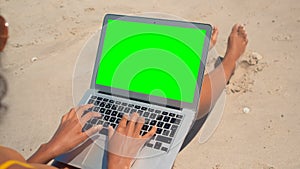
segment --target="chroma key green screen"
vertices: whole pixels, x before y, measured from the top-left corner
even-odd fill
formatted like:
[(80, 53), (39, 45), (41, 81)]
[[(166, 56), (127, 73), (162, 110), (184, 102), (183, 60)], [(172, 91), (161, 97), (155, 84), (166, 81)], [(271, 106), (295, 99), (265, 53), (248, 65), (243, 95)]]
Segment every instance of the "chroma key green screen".
[(118, 20), (108, 20), (101, 56), (101, 58), (96, 79), (96, 84), (130, 91), (150, 95), (157, 96), (174, 100), (192, 103), (194, 96), (204, 43), (206, 31), (198, 28), (187, 28), (155, 24), (133, 22)]

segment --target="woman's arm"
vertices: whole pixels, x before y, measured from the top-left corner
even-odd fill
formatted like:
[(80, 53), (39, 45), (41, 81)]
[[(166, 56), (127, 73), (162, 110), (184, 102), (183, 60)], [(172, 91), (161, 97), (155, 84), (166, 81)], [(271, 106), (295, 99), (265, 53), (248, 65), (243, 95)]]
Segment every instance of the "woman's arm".
[(84, 111), (93, 106), (94, 105), (85, 105), (76, 109), (72, 108), (69, 112), (62, 117), (61, 122), (56, 132), (49, 142), (41, 145), (37, 151), (26, 161), (29, 163), (36, 163), (45, 164), (57, 156), (58, 156), (69, 151), (87, 139), (89, 135), (91, 135), (101, 130), (103, 126), (95, 126), (84, 132), (82, 132), (82, 127), (87, 121), (93, 117), (98, 117), (101, 115), (97, 112), (90, 112), (81, 117)]
[[(91, 135), (101, 130), (103, 126), (96, 126), (84, 132), (81, 131), (82, 127), (90, 118), (99, 116), (99, 113), (93, 112), (88, 113), (81, 118), (81, 116), (85, 110), (93, 106), (94, 105), (87, 105), (81, 107), (77, 109), (71, 109), (69, 113), (65, 114), (62, 118), (61, 123), (55, 134), (49, 142), (41, 145), (39, 149), (26, 161), (29, 163), (34, 163), (45, 164), (54, 158), (72, 149), (87, 139)], [(112, 127), (109, 127), (108, 169), (129, 169), (138, 152), (143, 146), (156, 132), (156, 127), (153, 127), (148, 133), (143, 136), (140, 135), (141, 128), (144, 124), (144, 118), (140, 117), (137, 113), (133, 113), (130, 117), (128, 115), (124, 115), (119, 124), (115, 132)]]

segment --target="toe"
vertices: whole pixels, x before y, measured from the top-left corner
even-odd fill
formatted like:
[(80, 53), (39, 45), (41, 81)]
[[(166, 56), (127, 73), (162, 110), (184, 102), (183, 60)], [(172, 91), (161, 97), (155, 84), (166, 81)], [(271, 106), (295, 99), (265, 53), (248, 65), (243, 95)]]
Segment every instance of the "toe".
[(244, 37), (242, 38), (247, 38), (247, 34), (246, 30), (244, 26), (240, 26), (238, 29), (238, 35)]
[(244, 30), (239, 30), (238, 33), (239, 36), (245, 37), (246, 33), (246, 31)]
[(219, 32), (218, 27), (214, 26), (213, 29), (212, 36), (215, 40), (217, 37)]
[(215, 47), (215, 45), (217, 41), (218, 33), (219, 31), (217, 27), (215, 26), (213, 26), (213, 27), (210, 43), (210, 50), (214, 45)]
[(239, 24), (237, 32), (238, 31), (240, 33), (246, 32), (245, 31), (245, 30), (244, 26), (240, 25)]
[(245, 32), (240, 36), (242, 36), (246, 44), (248, 43), (247, 32)]
[(247, 38), (247, 32), (245, 32), (244, 35), (245, 38)]
[(218, 29), (215, 25), (213, 28), (213, 29), (211, 37), (211, 40), (214, 42), (216, 42), (219, 30)]
[(238, 30), (241, 25), (239, 24), (235, 24), (232, 29), (232, 32), (238, 32)]

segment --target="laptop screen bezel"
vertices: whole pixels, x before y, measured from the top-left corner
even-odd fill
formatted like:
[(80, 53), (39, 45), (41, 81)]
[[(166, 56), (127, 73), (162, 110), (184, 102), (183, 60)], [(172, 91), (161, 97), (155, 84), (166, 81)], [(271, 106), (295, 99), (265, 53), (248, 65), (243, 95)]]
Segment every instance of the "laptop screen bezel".
[[(207, 24), (191, 22), (171, 20), (166, 19), (150, 18), (141, 17), (133, 16), (120, 15), (110, 14), (106, 14), (104, 18), (101, 33), (96, 59), (91, 84), (91, 88), (103, 93), (140, 101), (167, 107), (179, 109), (185, 108), (190, 109), (197, 111), (200, 97), (200, 93), (203, 79), (204, 75), (205, 65), (207, 57), (212, 29), (211, 25)], [(198, 28), (202, 30), (206, 30), (206, 35), (204, 41), (200, 66), (198, 74), (196, 87), (194, 95), (193, 102), (191, 103), (179, 101), (161, 97), (134, 92), (116, 88), (104, 86), (102, 85), (96, 84), (96, 80), (100, 63), (102, 51), (106, 33), (106, 26), (109, 20), (120, 20), (124, 21), (144, 23), (174, 26), (189, 28)]]

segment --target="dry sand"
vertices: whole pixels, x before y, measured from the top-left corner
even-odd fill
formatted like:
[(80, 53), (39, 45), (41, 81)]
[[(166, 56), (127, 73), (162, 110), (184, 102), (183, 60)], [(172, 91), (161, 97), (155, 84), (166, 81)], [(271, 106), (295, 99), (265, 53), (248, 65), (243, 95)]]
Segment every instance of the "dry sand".
[[(175, 163), (175, 169), (209, 168), (214, 169), (246, 169), (250, 168), (261, 169), (300, 169), (300, 116), (299, 112), (300, 90), (299, 72), (300, 68), (298, 56), (300, 40), (300, 2), (296, 0), (259, 0), (245, 1), (231, 0), (221, 1), (217, 0), (207, 1), (188, 0), (179, 2), (168, 0), (161, 1), (153, 0), (146, 1), (136, 0), (111, 1), (97, 0), (80, 1), (62, 0), (49, 1), (19, 0), (0, 0), (0, 14), (6, 18), (10, 25), (9, 29), (10, 37), (4, 53), (1, 54), (1, 72), (6, 78), (9, 86), (9, 90), (4, 102), (8, 107), (7, 112), (1, 112), (0, 127), (0, 144), (14, 148), (27, 157), (42, 143), (47, 141), (51, 137), (59, 123), (60, 117), (73, 106), (72, 77), (77, 57), (81, 49), (89, 37), (101, 27), (103, 16), (107, 13), (114, 13), (136, 15), (146, 12), (157, 12), (171, 14), (192, 21), (198, 21), (210, 23), (219, 26), (220, 32), (216, 49), (222, 56), (226, 48), (227, 37), (234, 23), (245, 23), (248, 31), (249, 43), (247, 51), (239, 63), (235, 74), (226, 90), (226, 103), (222, 120), (213, 136), (206, 143), (198, 144), (198, 137), (183, 151), (178, 156)], [(244, 107), (250, 108), (244, 113)]]

